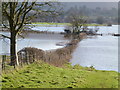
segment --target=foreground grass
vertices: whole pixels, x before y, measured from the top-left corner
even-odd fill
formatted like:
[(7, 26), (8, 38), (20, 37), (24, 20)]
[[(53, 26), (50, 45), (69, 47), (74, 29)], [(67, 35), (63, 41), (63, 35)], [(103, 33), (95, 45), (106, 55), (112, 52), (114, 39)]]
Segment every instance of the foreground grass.
[(24, 68), (13, 70), (6, 73), (4, 72), (2, 75), (2, 88), (118, 88), (118, 73), (113, 71), (105, 71), (95, 70), (93, 67), (89, 68), (84, 68), (80, 66), (77, 65), (73, 67), (72, 66), (68, 64), (61, 68), (59, 67), (52, 66), (48, 64), (46, 64), (42, 62), (37, 63), (39, 62), (24, 66)]

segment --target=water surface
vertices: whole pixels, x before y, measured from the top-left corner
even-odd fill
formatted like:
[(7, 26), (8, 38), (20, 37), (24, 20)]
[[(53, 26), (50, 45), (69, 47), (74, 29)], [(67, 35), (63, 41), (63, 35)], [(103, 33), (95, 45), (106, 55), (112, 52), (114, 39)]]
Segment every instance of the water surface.
[[(60, 48), (62, 48), (65, 46), (57, 46), (56, 44), (60, 42), (68, 42), (69, 40), (64, 38), (64, 35), (59, 34), (55, 33), (57, 34), (34, 34), (30, 33), (23, 36), (25, 36), (24, 40), (23, 38), (18, 38), (17, 41), (17, 51), (18, 51), (26, 47), (33, 47), (38, 48), (44, 50), (52, 50)], [(1, 47), (3, 48), (0, 50), (0, 53), (10, 53), (9, 47), (10, 49), (9, 45), (10, 47), (10, 43), (8, 39), (0, 39), (0, 43), (1, 41), (0, 46)], [(4, 35), (8, 35), (9, 37), (9, 33), (5, 32), (3, 32)]]
[(88, 66), (86, 67), (93, 66), (97, 69), (100, 70), (111, 70), (118, 71), (118, 37), (112, 36), (108, 34), (114, 33), (118, 33), (118, 27), (119, 26), (115, 25), (111, 27), (101, 26), (98, 32), (98, 33), (102, 33), (104, 35), (102, 36), (88, 36), (88, 38), (83, 40), (80, 42), (79, 42), (78, 46), (73, 54), (73, 58), (71, 60), (72, 65), (79, 64), (83, 66)]

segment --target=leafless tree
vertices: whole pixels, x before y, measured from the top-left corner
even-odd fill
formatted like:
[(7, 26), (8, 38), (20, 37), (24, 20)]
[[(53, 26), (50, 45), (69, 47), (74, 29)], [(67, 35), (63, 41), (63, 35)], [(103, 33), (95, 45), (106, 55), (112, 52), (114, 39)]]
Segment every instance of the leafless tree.
[(81, 27), (85, 27), (85, 25), (87, 22), (87, 18), (78, 14), (72, 14), (68, 17), (70, 25), (68, 26), (67, 26), (72, 33), (81, 33), (79, 32), (84, 30), (85, 29)]
[[(28, 2), (3, 2), (2, 5), (2, 12), (3, 16), (5, 19), (5, 21), (3, 20), (2, 25), (3, 23), (3, 26), (9, 30), (10, 34), (10, 36), (1, 35), (4, 37), (10, 39), (10, 51), (11, 61), (11, 65), (15, 67), (17, 65), (19, 65), (17, 54), (16, 45), (16, 40), (18, 35), (21, 35), (21, 32), (24, 31), (25, 27), (29, 24), (31, 24), (31, 20), (35, 18), (36, 16), (36, 15), (40, 14), (44, 12), (48, 14), (51, 14), (58, 15), (59, 11), (58, 13), (57, 10), (56, 3), (50, 2), (40, 2), (42, 3), (38, 2), (34, 1), (35, 2), (29, 2), (29, 0), (26, 1)], [(33, 14), (28, 14), (31, 12), (33, 12)], [(7, 24), (4, 22), (9, 22)]]

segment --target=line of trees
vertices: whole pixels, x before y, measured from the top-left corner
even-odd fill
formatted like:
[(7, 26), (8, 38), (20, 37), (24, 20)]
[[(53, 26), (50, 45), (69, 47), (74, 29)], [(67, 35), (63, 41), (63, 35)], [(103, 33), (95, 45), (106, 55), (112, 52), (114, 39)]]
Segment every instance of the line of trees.
[[(108, 9), (97, 7), (94, 9), (89, 8), (86, 6), (79, 6), (81, 7), (73, 6), (75, 7), (71, 7), (71, 8), (66, 10), (65, 8), (67, 7), (64, 7), (64, 13), (58, 17), (57, 16), (57, 21), (50, 18), (52, 17), (48, 15), (47, 17), (42, 20), (36, 19), (34, 19), (34, 22), (41, 22), (39, 21), (43, 22), (47, 21), (51, 22), (55, 21), (53, 22), (58, 22), (65, 23), (69, 22), (68, 18), (71, 14), (72, 13), (76, 13), (77, 10), (77, 14), (80, 14), (78, 15), (89, 17), (88, 22), (91, 23), (96, 23), (100, 24), (107, 23), (111, 23), (115, 24), (113, 23), (117, 24), (118, 16), (117, 18), (118, 14), (118, 9), (114, 8)], [(44, 17), (44, 13), (43, 15), (40, 16)]]
[(79, 7), (75, 6), (76, 7), (71, 7), (71, 8), (65, 11), (63, 20), (64, 22), (68, 22), (67, 15), (68, 17), (71, 13), (75, 13), (77, 10), (77, 13), (83, 16), (89, 17), (88, 20), (89, 23), (99, 23), (97, 24), (110, 23), (108, 22), (113, 23), (117, 23), (118, 15), (118, 9), (116, 8), (107, 9), (103, 8), (97, 7), (93, 9), (86, 7), (88, 6), (83, 6)]

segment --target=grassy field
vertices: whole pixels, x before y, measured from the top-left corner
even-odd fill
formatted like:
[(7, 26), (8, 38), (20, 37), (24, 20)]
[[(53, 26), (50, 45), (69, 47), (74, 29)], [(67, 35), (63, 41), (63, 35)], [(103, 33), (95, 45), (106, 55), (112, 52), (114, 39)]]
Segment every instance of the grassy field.
[(31, 24), (37, 24), (50, 25), (69, 25), (69, 23), (52, 23), (40, 22), (36, 22)]
[(15, 70), (9, 70), (9, 72), (3, 72), (2, 77), (2, 88), (118, 88), (118, 73), (114, 71), (110, 71), (96, 70), (92, 67), (86, 68), (88, 67), (82, 67), (78, 65), (76, 65), (73, 67), (69, 64), (67, 64), (63, 67), (58, 67), (52, 66), (43, 62), (35, 62), (35, 63), (28, 65), (27, 65), (22, 68), (18, 68)]
[[(33, 24), (37, 24), (41, 26), (42, 25), (59, 25), (57, 26), (62, 25), (70, 25), (70, 23), (51, 23), (41, 22), (37, 22), (35, 23), (31, 23)], [(86, 26), (106, 26), (106, 24), (86, 24)]]

